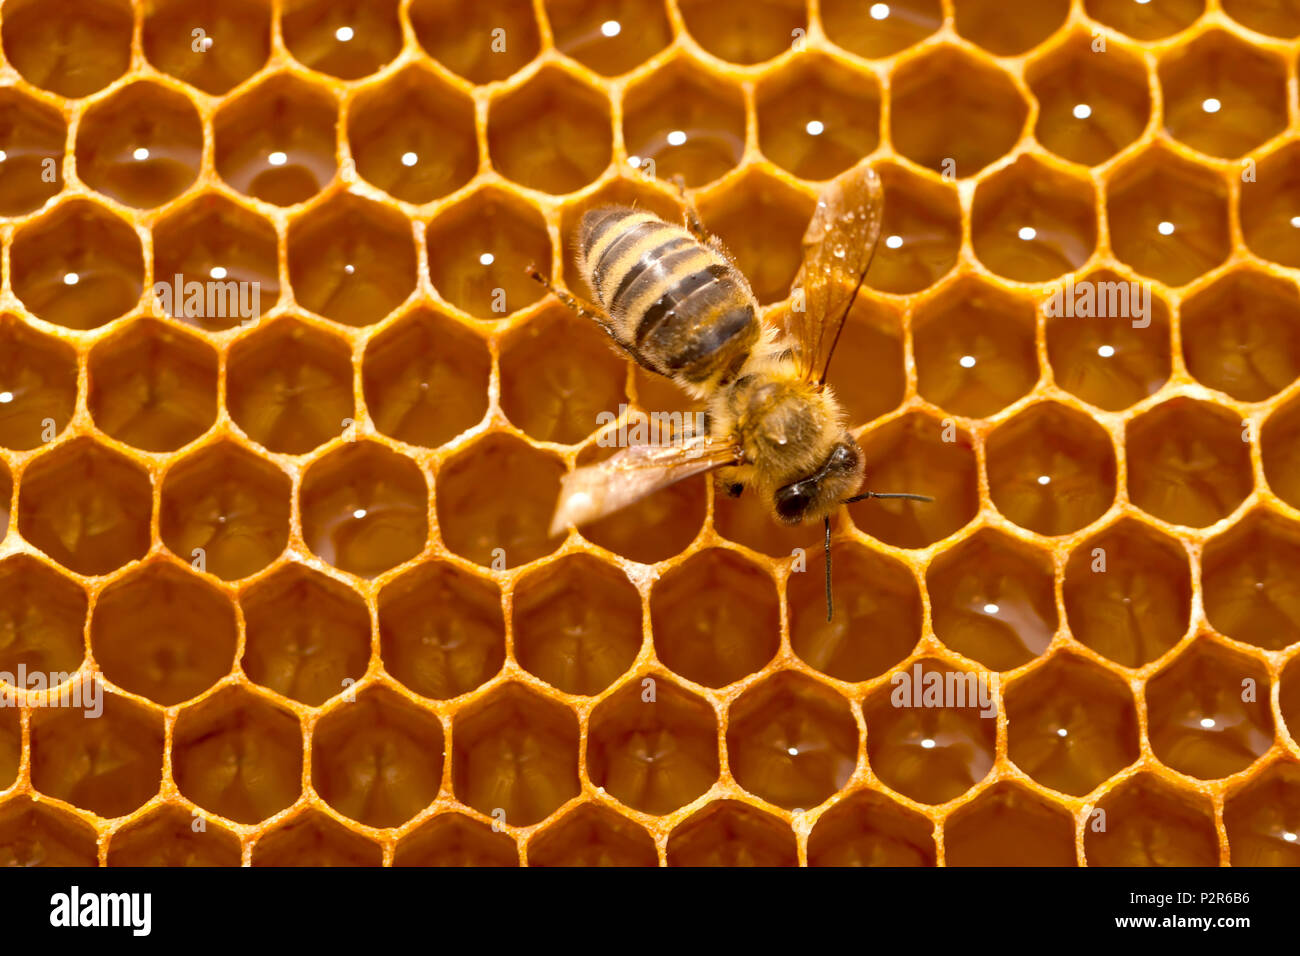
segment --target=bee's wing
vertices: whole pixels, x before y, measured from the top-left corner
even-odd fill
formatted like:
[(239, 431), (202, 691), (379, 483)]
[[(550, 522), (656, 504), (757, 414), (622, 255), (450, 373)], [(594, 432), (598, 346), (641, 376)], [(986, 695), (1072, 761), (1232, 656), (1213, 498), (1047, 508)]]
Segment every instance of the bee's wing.
[(824, 382), (832, 354), (853, 300), (870, 265), (881, 229), (883, 214), (883, 187), (875, 171), (864, 161), (831, 181), (823, 190), (803, 238), (803, 263), (793, 287), (804, 292), (804, 310), (791, 309), (787, 325), (794, 342), (797, 359), (805, 381)]
[(551, 535), (561, 534), (568, 528), (603, 517), (635, 502), (656, 491), (692, 476), (739, 462), (740, 448), (731, 442), (711, 440), (707, 435), (696, 435), (668, 444), (631, 446), (598, 463), (579, 468), (563, 478), (560, 495), (550, 530)]

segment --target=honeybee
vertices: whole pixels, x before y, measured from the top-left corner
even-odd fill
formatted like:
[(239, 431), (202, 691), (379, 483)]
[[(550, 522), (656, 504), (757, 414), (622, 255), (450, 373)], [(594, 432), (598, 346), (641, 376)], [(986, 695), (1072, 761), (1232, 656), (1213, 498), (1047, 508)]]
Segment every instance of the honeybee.
[(882, 225), (883, 189), (874, 169), (864, 161), (830, 182), (822, 192), (802, 240), (803, 262), (793, 284), (794, 302), (784, 329), (762, 322), (756, 296), (719, 239), (707, 232), (680, 179), (676, 183), (684, 205), (684, 226), (668, 222), (644, 209), (609, 205), (587, 211), (581, 221), (575, 249), (576, 265), (598, 300), (587, 303), (557, 288), (530, 266), (530, 274), (572, 310), (597, 322), (619, 348), (646, 369), (669, 378), (704, 405), (703, 431), (687, 431), (668, 444), (630, 446), (597, 464), (580, 468), (564, 478), (550, 533), (555, 534), (605, 516), (671, 484), (697, 474), (716, 471), (719, 486), (734, 497), (752, 487), (778, 522), (792, 525), (821, 519), (825, 529), (827, 620), (832, 618), (830, 515), (842, 505), (869, 498), (931, 499), (923, 495), (861, 491), (865, 466), (840, 404), (825, 379), (837, 341), (872, 259)]

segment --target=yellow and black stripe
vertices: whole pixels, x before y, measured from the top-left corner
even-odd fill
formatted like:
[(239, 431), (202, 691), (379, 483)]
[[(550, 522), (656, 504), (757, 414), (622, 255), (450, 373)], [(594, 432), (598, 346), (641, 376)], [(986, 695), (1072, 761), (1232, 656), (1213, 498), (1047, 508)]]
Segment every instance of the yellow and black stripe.
[(693, 384), (720, 378), (736, 368), (758, 340), (757, 304), (745, 279), (721, 253), (697, 240), (687, 229), (665, 222), (649, 212), (625, 207), (604, 207), (587, 212), (581, 223), (578, 245), (578, 266), (611, 319), (613, 338), (641, 364), (655, 372)]

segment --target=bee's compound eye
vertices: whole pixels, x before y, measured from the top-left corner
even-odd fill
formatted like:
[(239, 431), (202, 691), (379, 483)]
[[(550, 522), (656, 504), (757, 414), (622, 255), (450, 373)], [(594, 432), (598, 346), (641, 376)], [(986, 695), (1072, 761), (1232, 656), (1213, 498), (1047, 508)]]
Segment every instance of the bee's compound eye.
[(800, 519), (814, 500), (812, 483), (808, 480), (802, 480), (779, 488), (775, 495), (775, 504), (778, 515), (783, 519), (789, 521), (796, 521)]
[(853, 468), (857, 463), (859, 455), (856, 443), (844, 443), (836, 446), (828, 463), (828, 467), (835, 468)]

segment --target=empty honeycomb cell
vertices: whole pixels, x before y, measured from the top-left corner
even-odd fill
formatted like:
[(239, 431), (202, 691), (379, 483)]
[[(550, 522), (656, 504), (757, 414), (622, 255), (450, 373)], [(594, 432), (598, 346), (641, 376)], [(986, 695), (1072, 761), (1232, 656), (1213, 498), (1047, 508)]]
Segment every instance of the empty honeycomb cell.
[(392, 691), (381, 687), (365, 691), (353, 702), (343, 702), (329, 711), (313, 728), (311, 785), (324, 801), (340, 813), (369, 827), (398, 827), (427, 807), (438, 795), (445, 756), (443, 732), (437, 716), (418, 708)]
[(426, 697), (445, 700), (473, 691), (499, 672), (505, 659), (504, 621), (499, 588), (493, 582), (474, 576), (447, 563), (422, 563), (385, 587), (380, 593), (378, 603), (380, 650), (385, 670), (411, 690)]
[(303, 476), (299, 503), (304, 541), (314, 553), (337, 568), (362, 577), (373, 577), (413, 558), (425, 548), (428, 536), (428, 486), (420, 467), (410, 459), (372, 442), (350, 443), (314, 462)]
[(1138, 40), (1149, 41), (1160, 39), (1185, 30), (1201, 16), (1205, 9), (1205, 0), (1150, 0), (1144, 3), (1131, 0), (1085, 0), (1085, 9), (1088, 15), (1099, 22), (1118, 30)]
[(896, 294), (914, 293), (931, 286), (950, 271), (956, 263), (961, 243), (962, 219), (959, 199), (955, 187), (925, 178), (901, 166), (891, 164), (876, 167), (884, 188), (884, 210), (880, 241), (876, 248), (866, 279), (866, 285), (881, 292)]
[(443, 867), (494, 866), (501, 867), (519, 867), (518, 848), (508, 834), (496, 832), (489, 826), (459, 813), (437, 814), (398, 841), (392, 863), (396, 867), (434, 866)]
[[(708, 511), (707, 494), (708, 476), (698, 476), (664, 488), (629, 506), (603, 518), (585, 525), (580, 529), (583, 539), (636, 562), (651, 564), (667, 560), (685, 550), (701, 531)], [(593, 463), (596, 455), (579, 457), (579, 465)], [(595, 449), (601, 453), (609, 453), (614, 449)]]
[(698, 552), (656, 580), (650, 599), (652, 630), (658, 659), (675, 674), (708, 687), (722, 687), (760, 670), (776, 655), (780, 644), (779, 600), (769, 574), (731, 550), (715, 548)]
[(572, 193), (593, 181), (609, 166), (612, 154), (612, 129), (608, 99), (603, 93), (558, 67), (542, 70), (523, 85), (493, 99), (488, 106), (487, 147), (493, 166), (507, 178), (526, 187), (554, 194)]
[(127, 71), (130, 65), (133, 25), (132, 5), (125, 0), (6, 0), (3, 7), (3, 50), (8, 61), (29, 83), (64, 97), (74, 98), (83, 97), (102, 89)]
[(487, 188), (448, 208), (428, 225), (427, 236), (429, 274), (435, 289), (443, 299), (477, 318), (490, 319), (502, 318), (539, 300), (546, 292), (526, 274), (530, 264), (547, 276), (551, 270), (551, 247), (544, 220), (535, 209), (503, 190)]
[(935, 865), (936, 856), (932, 822), (871, 790), (857, 792), (835, 804), (819, 817), (808, 839), (808, 865), (833, 867), (854, 866), (912, 867)]
[(68, 424), (75, 409), (78, 388), (76, 354), (72, 348), (56, 339), (40, 334), (16, 317), (10, 315), (0, 317), (0, 446), (20, 450), (33, 449), (56, 437)]
[(589, 781), (617, 800), (644, 813), (668, 814), (704, 795), (716, 782), (720, 773), (717, 720), (711, 705), (657, 674), (630, 681), (598, 705), (591, 715), (587, 736), (586, 768)]
[(260, 836), (252, 849), (251, 862), (253, 866), (278, 867), (377, 867), (382, 865), (383, 852), (381, 847), (320, 812), (309, 810), (277, 825)]
[(356, 683), (364, 675), (371, 655), (371, 621), (364, 601), (350, 588), (302, 565), (290, 564), (281, 566), (241, 594), (240, 603), (246, 626), (245, 645), (240, 667), (250, 679), (287, 697), (310, 706), (317, 706)]
[(990, 269), (1001, 276), (1023, 282), (1044, 282), (1080, 268), (1092, 255), (1096, 244), (1095, 204), (1092, 183), (1061, 172), (1030, 156), (1025, 156), (981, 181), (977, 186), (971, 215), (972, 242), (976, 255)]
[(1053, 402), (1034, 404), (998, 427), (987, 439), (987, 462), (990, 496), (1000, 512), (1020, 526), (1044, 535), (1059, 535), (1074, 532), (1096, 520), (1110, 508), (1115, 496), (1116, 460), (1110, 437), (1098, 423), (1067, 407)]
[(242, 860), (239, 838), (213, 821), (203, 820), (201, 828), (197, 828), (195, 816), (181, 807), (163, 805), (116, 831), (109, 837), (107, 865), (111, 867), (212, 867), (216, 866), (237, 867)]
[(143, 28), (143, 48), (145, 56), (159, 70), (176, 77), (209, 94), (224, 94), (260, 70), (270, 54), (271, 10), (267, 0), (159, 0), (146, 11)]
[(636, 0), (546, 0), (545, 9), (557, 49), (596, 72), (606, 76), (616, 76), (629, 71), (667, 46), (672, 41), (672, 30), (663, 5), (659, 3), (642, 4)]
[(1064, 605), (1072, 636), (1082, 644), (1125, 667), (1140, 667), (1160, 657), (1188, 633), (1193, 589), (1187, 554), (1182, 545), (1130, 516), (1099, 533), (1076, 548), (1066, 564), (1063, 591)]
[(355, 420), (350, 349), (344, 341), (293, 319), (281, 319), (235, 342), (228, 354), (226, 403), (232, 418), (248, 437), (273, 452), (301, 455), (342, 434)]
[(854, 542), (838, 542), (832, 547), (834, 602), (834, 619), (826, 621), (824, 582), (824, 555), (820, 549), (808, 552), (807, 568), (791, 574), (787, 581), (791, 644), (795, 653), (809, 665), (837, 680), (852, 682), (870, 680), (890, 670), (907, 657), (920, 639), (922, 616), (921, 599), (915, 579), (905, 565)]
[(153, 82), (141, 82), (122, 87), (105, 100), (98, 101), (86, 111), (78, 126), (75, 155), (78, 178), (97, 191), (132, 207), (147, 208), (160, 206), (186, 191), (198, 176), (204, 141), (203, 125), (196, 109), (185, 96)]
[(867, 759), (874, 773), (887, 787), (927, 805), (945, 803), (964, 794), (987, 775), (993, 766), (996, 737), (996, 706), (980, 672), (959, 672), (937, 661), (927, 659), (915, 662), (910, 670), (901, 671), (862, 703), (867, 730)]
[(843, 787), (855, 770), (858, 752), (858, 729), (848, 703), (830, 688), (794, 671), (778, 673), (747, 691), (731, 705), (728, 719), (726, 741), (729, 769), (743, 788), (763, 799), (786, 809), (806, 809), (819, 805)]
[(281, 12), (280, 29), (286, 47), (295, 59), (314, 70), (344, 79), (357, 79), (370, 75), (394, 58), (402, 47), (402, 29), (398, 13), (399, 0), (290, 0)]
[(13, 494), (13, 482), (7, 466), (0, 462), (0, 503), (0, 526), (4, 531), (4, 535), (0, 535), (0, 542), (7, 535)]
[(1293, 399), (1274, 411), (1265, 422), (1260, 433), (1261, 454), (1264, 472), (1269, 486), (1278, 497), (1295, 508), (1300, 509), (1300, 401)]
[(985, 280), (973, 276), (958, 279), (918, 306), (912, 322), (918, 393), (947, 412), (976, 419), (992, 415), (1030, 392), (1040, 377), (1035, 341), (1036, 313), (1031, 299), (989, 285)]
[(681, 867), (793, 867), (798, 865), (796, 837), (794, 833), (786, 823), (745, 803), (730, 798), (711, 802), (674, 828), (667, 841), (667, 865)]
[(971, 176), (1010, 151), (1022, 135), (1029, 108), (1010, 76), (994, 66), (959, 48), (945, 46), (932, 49), (900, 66), (891, 77), (891, 139), (898, 153), (949, 178)]
[(1300, 296), (1293, 281), (1253, 270), (1235, 270), (1186, 301), (1182, 308), (1182, 350), (1189, 371), (1204, 384), (1242, 401), (1263, 401), (1300, 378)]
[(453, 719), (451, 776), (455, 795), (461, 802), (507, 826), (526, 827), (539, 822), (580, 793), (578, 764), (579, 728), (574, 713), (557, 702), (545, 698), (519, 684), (511, 682), (456, 713)]
[[(512, 568), (538, 559), (554, 551), (562, 542), (562, 537), (549, 537), (549, 522), (559, 495), (563, 464), (555, 457), (509, 435), (493, 435), (477, 441), (440, 466), (435, 497), (441, 540), (451, 551), (484, 566)], [(499, 486), (497, 477), (510, 475), (509, 487)]]
[(722, 60), (747, 65), (769, 60), (792, 48), (807, 35), (807, 21), (804, 3), (799, 0), (678, 0), (678, 6), (688, 32), (703, 49)]
[(199, 695), (229, 673), (234, 662), (237, 639), (237, 627), (234, 609), (227, 597), (194, 574), (157, 559), (114, 581), (99, 597), (92, 614), (90, 633), (92, 653), (104, 676), (123, 689), (170, 708)]
[(815, 552), (822, 547), (823, 530), (814, 523), (788, 525), (778, 521), (773, 515), (771, 495), (764, 499), (756, 491), (748, 491), (736, 499), (719, 489), (715, 495), (714, 512), (714, 525), (717, 531), (729, 540), (773, 557), (782, 558)]
[(30, 673), (71, 673), (79, 668), (84, 658), (84, 634), (88, 605), (86, 593), (78, 583), (64, 576), (53, 568), (28, 555), (16, 554), (0, 563), (0, 671), (13, 675), (22, 666)]
[(529, 866), (538, 867), (611, 866), (634, 867), (658, 866), (658, 857), (654, 841), (644, 829), (621, 815), (606, 808), (584, 803), (529, 840), (527, 852)]
[(347, 131), (350, 150), (360, 176), (399, 199), (420, 205), (455, 191), (472, 179), (479, 165), (473, 102), (427, 69), (412, 66), (380, 85), (360, 93), (350, 106)]
[(1011, 670), (1043, 654), (1058, 628), (1053, 582), (1053, 569), (1049, 555), (999, 532), (984, 529), (934, 559), (926, 572), (934, 634), (949, 648), (996, 671)]
[(79, 707), (44, 707), (33, 712), (31, 730), (32, 786), (41, 793), (110, 819), (131, 813), (158, 793), (161, 784), (164, 740), (162, 714), (114, 693), (86, 691), (83, 683)]
[(238, 823), (253, 824), (271, 817), (296, 802), (301, 792), (303, 743), (298, 719), (291, 713), (240, 687), (226, 687), (202, 702), (179, 712), (173, 731), (172, 748), (172, 773), (180, 793), (199, 807)]
[(699, 208), (708, 228), (719, 237), (746, 278), (759, 302), (765, 305), (785, 299), (790, 295), (791, 284), (802, 262), (801, 238), (813, 211), (813, 201), (763, 171), (745, 174), (721, 192), (712, 194)]
[(906, 500), (866, 501), (848, 506), (855, 525), (868, 534), (895, 547), (921, 548), (945, 538), (971, 521), (979, 511), (977, 466), (970, 436), (947, 419), (940, 422), (926, 414), (912, 413), (870, 431), (860, 439), (865, 465), (864, 489), (884, 493), (916, 493), (934, 497), (932, 503)]
[(1008, 867), (1067, 867), (1077, 865), (1074, 834), (1074, 820), (1066, 810), (1017, 785), (1002, 782), (982, 792), (973, 800), (956, 811), (946, 820), (944, 830), (945, 866)]
[(1143, 275), (1173, 286), (1182, 286), (1226, 260), (1231, 247), (1225, 183), (1212, 171), (1173, 154), (1159, 145), (1148, 150), (1111, 175), (1107, 186), (1106, 209), (1111, 243), (1115, 256)]
[(627, 88), (622, 105), (624, 143), (632, 166), (651, 176), (667, 181), (679, 174), (690, 187), (698, 187), (721, 176), (739, 164), (745, 147), (746, 111), (741, 93), (731, 84), (723, 82), (690, 59), (677, 58)]
[(455, 321), (431, 309), (418, 308), (368, 341), (362, 365), (362, 383), (369, 415), (379, 431), (406, 443), (428, 447), (437, 447), (481, 421), (488, 408), (488, 389), (492, 362), (484, 340)]
[(140, 240), (133, 227), (95, 203), (76, 198), (53, 208), (40, 218), (23, 226), (14, 234), (9, 253), (10, 282), (14, 293), (35, 317), (69, 328), (80, 330), (97, 328), (138, 305), (143, 289), (143, 259)]
[(1038, 142), (1056, 154), (1077, 163), (1093, 166), (1102, 164), (1138, 138), (1147, 127), (1151, 106), (1146, 69), (1140, 60), (1118, 47), (1109, 49), (1102, 55), (1092, 50), (1093, 37), (1080, 33), (1030, 65), (1025, 76), (1040, 107), (1034, 132)]
[(1176, 397), (1128, 422), (1126, 433), (1129, 499), (1144, 511), (1170, 523), (1198, 527), (1208, 526), (1230, 515), (1251, 492), (1253, 485), (1248, 441), (1240, 416), (1219, 406), (1182, 397)]
[(828, 57), (815, 55), (797, 60), (759, 83), (756, 93), (759, 147), (769, 159), (802, 179), (826, 180), (846, 170), (875, 149), (879, 140), (881, 92), (873, 74), (853, 70)]
[(0, 866), (94, 867), (98, 860), (96, 831), (87, 823), (65, 811), (55, 809), (28, 796), (17, 796), (0, 805)]
[(228, 581), (252, 575), (280, 557), (288, 542), (291, 505), (291, 482), (286, 474), (236, 444), (226, 442), (210, 445), (171, 466), (162, 484), (159, 512), (160, 536), (169, 549), (182, 560)]
[(121, 331), (98, 342), (90, 353), (88, 362), (89, 382), (88, 407), (97, 427), (119, 441), (150, 452), (173, 451), (193, 441), (211, 427), (217, 415), (218, 355), (199, 339), (163, 323), (141, 318), (128, 323)]
[(221, 196), (206, 194), (154, 226), (154, 294), (162, 311), (200, 329), (217, 330), (250, 324), (277, 304), (281, 295), (275, 228), (263, 218)]
[(288, 268), (298, 304), (334, 321), (353, 326), (364, 326), (378, 322), (407, 300), (417, 283), (416, 251), (410, 223), (399, 213), (377, 203), (351, 195), (341, 195), (293, 222), (288, 235)]
[(642, 642), (641, 596), (622, 572), (603, 561), (587, 555), (572, 555), (559, 559), (542, 570), (530, 574), (515, 586), (513, 603), (513, 649), (520, 666), (568, 694), (596, 695), (612, 684), (635, 660)]
[(1084, 796), (1139, 758), (1139, 730), (1133, 695), (1126, 683), (1100, 666), (1072, 654), (1058, 654), (1012, 683), (1003, 694), (1008, 721), (1008, 757), (1040, 784), (1073, 796)]
[(841, 329), (827, 379), (851, 424), (870, 421), (896, 408), (903, 399), (907, 384), (903, 344), (902, 319), (895, 307), (859, 294), (852, 304), (848, 317)]
[(1202, 559), (1203, 602), (1209, 622), (1219, 632), (1233, 639), (1269, 650), (1279, 650), (1300, 640), (1300, 595), (1295, 586), (1295, 569), (1300, 566), (1300, 527), (1268, 512), (1258, 511), (1248, 515), (1227, 531), (1206, 543)]
[(1070, 11), (1070, 0), (1014, 0), (1010, 3), (1000, 0), (954, 0), (955, 28), (960, 35), (998, 56), (1010, 56), (1023, 54), (1042, 44), (1063, 25)]
[(416, 38), (426, 52), (446, 67), (476, 84), (484, 84), (505, 79), (535, 58), (539, 52), (540, 40), (532, 0), (482, 0), (469, 6), (457, 0), (413, 0), (409, 7), (409, 14)]
[(1224, 824), (1229, 842), (1231, 861), (1234, 866), (1300, 866), (1300, 849), (1297, 845), (1297, 833), (1300, 829), (1300, 767), (1293, 763), (1276, 763), (1228, 797), (1224, 809)]
[(1293, 0), (1221, 0), (1222, 7), (1233, 19), (1259, 33), (1282, 38), (1293, 38), (1300, 34), (1300, 6)]
[(1218, 866), (1220, 854), (1210, 801), (1200, 794), (1174, 787), (1150, 773), (1142, 773), (1125, 781), (1105, 794), (1091, 811), (1084, 832), (1085, 856), (1090, 866), (1157, 867)]
[(1272, 746), (1275, 735), (1269, 701), (1270, 683), (1266, 670), (1252, 659), (1220, 647), (1202, 636), (1148, 680), (1145, 691), (1148, 709), (1148, 733), (1154, 754), (1162, 763), (1178, 771), (1202, 779), (1223, 778), (1245, 769)]
[(1300, 144), (1293, 143), (1261, 157), (1256, 167), (1254, 182), (1243, 183), (1239, 203), (1241, 226), (1245, 243), (1255, 255), (1292, 268), (1300, 267)]
[(1068, 282), (1053, 293), (1045, 306), (1047, 352), (1055, 384), (1097, 407), (1109, 411), (1121, 411), (1158, 391), (1170, 377), (1171, 361), (1169, 309), (1164, 300), (1152, 294), (1150, 285), (1130, 281), (1109, 270), (1100, 270), (1076, 282)]
[(62, 189), (62, 160), (67, 132), (66, 122), (58, 111), (14, 89), (0, 90), (0, 215), (15, 216), (33, 212)]
[(77, 438), (60, 445), (29, 464), (22, 474), (18, 497), (18, 529), (24, 539), (65, 568), (82, 575), (103, 575), (144, 556), (149, 549), (152, 491), (149, 475), (132, 461), (89, 438)]
[(1286, 64), (1275, 57), (1221, 30), (1203, 34), (1165, 54), (1159, 65), (1165, 129), (1179, 140), (1209, 155), (1227, 158), (1243, 155), (1287, 128), (1288, 118)]
[(502, 342), (500, 360), (500, 402), (503, 413), (518, 427), (535, 440), (569, 444), (577, 443), (596, 430), (604, 415), (612, 420), (626, 403), (627, 360), (615, 352), (606, 333), (595, 323), (555, 304), (512, 333)]
[(336, 169), (336, 126), (338, 105), (335, 96), (325, 88), (286, 73), (264, 80), (238, 98), (223, 102), (213, 120), (215, 168), (223, 180), (242, 194), (280, 206), (291, 206), (311, 198), (335, 177)]

